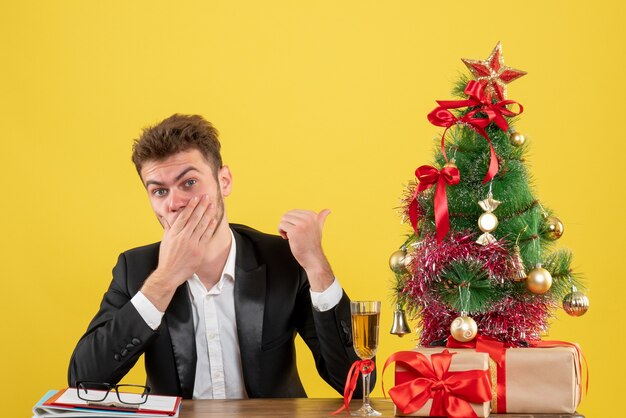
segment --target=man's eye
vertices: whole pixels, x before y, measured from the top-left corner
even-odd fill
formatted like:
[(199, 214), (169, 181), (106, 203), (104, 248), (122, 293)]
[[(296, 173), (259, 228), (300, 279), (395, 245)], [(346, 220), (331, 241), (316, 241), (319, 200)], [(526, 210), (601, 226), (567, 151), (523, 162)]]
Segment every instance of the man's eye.
[(197, 182), (198, 181), (194, 179), (190, 179), (186, 181), (185, 184), (186, 187), (190, 187), (196, 184)]
[(165, 189), (156, 189), (152, 192), (154, 196), (161, 197), (162, 197), (166, 195), (167, 194), (167, 190)]

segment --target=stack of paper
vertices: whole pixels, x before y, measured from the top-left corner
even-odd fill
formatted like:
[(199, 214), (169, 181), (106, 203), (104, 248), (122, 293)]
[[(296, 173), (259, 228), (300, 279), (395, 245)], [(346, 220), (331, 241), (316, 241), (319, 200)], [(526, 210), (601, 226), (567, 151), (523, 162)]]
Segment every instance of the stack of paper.
[[(67, 417), (71, 418), (110, 417), (132, 417), (139, 418), (144, 417), (159, 418), (170, 417), (178, 418), (181, 405), (181, 397), (154, 395), (149, 395), (146, 403), (142, 404), (137, 408), (118, 407), (119, 402), (115, 393), (110, 392), (105, 400), (99, 405), (93, 405), (79, 398), (75, 388), (68, 388), (60, 391), (52, 390), (46, 393), (33, 408), (33, 418)], [(117, 406), (106, 406), (115, 404)]]

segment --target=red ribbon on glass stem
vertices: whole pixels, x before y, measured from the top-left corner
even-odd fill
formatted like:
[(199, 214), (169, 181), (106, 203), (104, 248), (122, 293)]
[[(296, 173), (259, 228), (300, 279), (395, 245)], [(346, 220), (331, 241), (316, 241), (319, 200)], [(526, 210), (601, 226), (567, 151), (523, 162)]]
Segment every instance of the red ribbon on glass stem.
[(415, 174), (419, 182), (412, 200), (409, 206), (409, 214), (410, 220), (416, 234), (418, 221), (417, 212), (417, 194), (435, 185), (434, 208), (435, 219), (437, 235), (437, 242), (441, 242), (448, 232), (450, 228), (449, 221), (449, 214), (446, 189), (448, 185), (455, 185), (459, 183), (460, 179), (460, 174), (458, 168), (454, 167), (445, 167), (440, 170), (428, 165), (423, 165), (416, 169)]
[[(393, 354), (387, 359), (383, 371), (383, 375), (388, 365), (394, 361), (403, 365), (413, 374), (419, 377), (397, 385), (390, 389), (389, 393), (395, 405), (405, 414), (410, 414), (420, 409), (429, 399), (433, 400), (429, 416), (445, 416), (455, 418), (478, 417), (469, 403), (482, 403), (491, 400), (491, 388), (488, 370), (474, 370), (451, 372), (449, 370), (453, 355), (447, 349), (440, 353), (432, 354), (429, 361), (427, 357), (420, 353), (411, 351), (404, 351)], [(385, 393), (383, 382), (383, 393)]]
[(333, 416), (343, 411), (345, 409), (350, 415), (349, 406), (350, 402), (352, 399), (358, 380), (360, 374), (366, 375), (371, 373), (375, 368), (375, 363), (371, 359), (359, 360), (353, 363), (349, 371), (344, 389), (344, 405), (332, 413)]
[[(470, 80), (467, 85), (464, 92), (469, 98), (465, 100), (449, 101), (436, 101), (440, 105), (428, 114), (428, 120), (436, 126), (445, 127), (441, 140), (441, 148), (445, 159), (448, 160), (444, 145), (445, 135), (448, 129), (457, 124), (465, 124), (469, 126), (486, 139), (490, 148), (490, 161), (488, 170), (482, 183), (487, 183), (497, 174), (498, 168), (497, 156), (494, 149), (491, 141), (485, 129), (493, 121), (502, 131), (508, 131), (508, 124), (504, 116), (514, 116), (523, 113), (523, 106), (515, 101), (509, 100), (504, 100), (493, 104), (490, 95), (484, 92), (484, 86), (474, 80)], [(478, 107), (458, 119), (449, 109), (457, 109), (463, 107)], [(520, 107), (517, 112), (511, 111), (506, 107), (511, 104), (516, 104)], [(479, 113), (483, 113), (487, 117), (475, 117)]]

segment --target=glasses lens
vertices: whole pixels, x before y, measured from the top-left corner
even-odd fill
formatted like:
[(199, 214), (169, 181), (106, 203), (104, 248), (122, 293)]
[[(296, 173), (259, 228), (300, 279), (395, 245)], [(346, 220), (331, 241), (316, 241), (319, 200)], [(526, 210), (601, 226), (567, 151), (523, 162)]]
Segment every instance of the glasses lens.
[(105, 399), (110, 388), (108, 384), (99, 383), (91, 382), (79, 382), (77, 385), (77, 393), (79, 398), (86, 401), (99, 402)]
[(149, 392), (149, 388), (145, 386), (137, 385), (127, 385), (123, 384), (117, 386), (117, 392), (119, 401), (126, 404), (139, 405), (145, 403), (147, 400)]

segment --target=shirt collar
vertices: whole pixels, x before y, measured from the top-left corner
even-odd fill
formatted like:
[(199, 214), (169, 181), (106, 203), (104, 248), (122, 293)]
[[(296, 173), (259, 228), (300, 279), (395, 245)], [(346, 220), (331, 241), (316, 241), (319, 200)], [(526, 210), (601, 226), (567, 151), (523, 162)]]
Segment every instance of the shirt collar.
[(231, 229), (229, 229), (231, 236), (231, 244), (228, 256), (221, 275), (220, 280), (216, 283), (212, 289), (206, 289), (195, 272), (188, 281), (189, 284), (192, 289), (198, 289), (198, 287), (204, 290), (202, 293), (221, 293), (224, 283), (226, 279), (235, 280), (236, 242), (234, 235)]
[(235, 237), (231, 229), (229, 229), (231, 236), (231, 245), (229, 253), (222, 274), (222, 280), (226, 274), (233, 280), (235, 279), (235, 273), (236, 251), (236, 242)]

